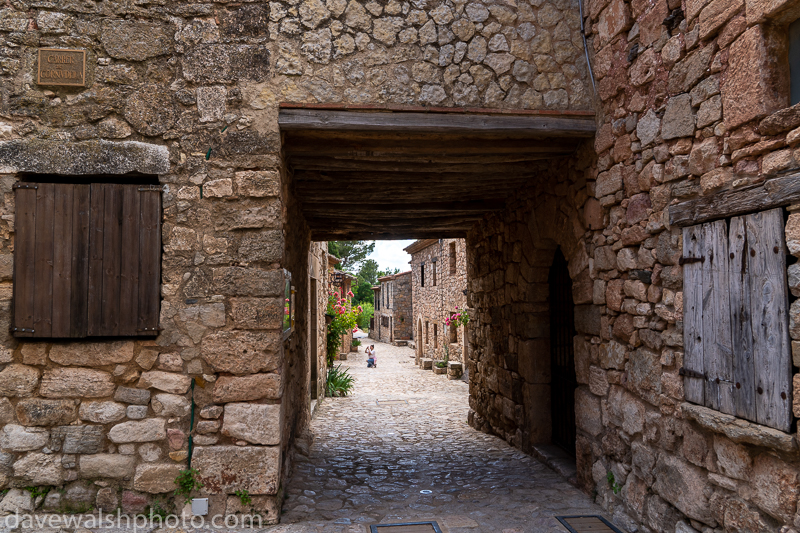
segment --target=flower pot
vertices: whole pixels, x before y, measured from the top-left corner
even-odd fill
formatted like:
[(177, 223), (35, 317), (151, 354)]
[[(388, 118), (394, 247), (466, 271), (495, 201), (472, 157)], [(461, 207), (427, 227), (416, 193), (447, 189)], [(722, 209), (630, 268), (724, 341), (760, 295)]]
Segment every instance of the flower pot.
[(447, 369), (448, 368), (444, 367), (433, 366), (433, 370), (435, 374), (445, 374), (447, 373)]

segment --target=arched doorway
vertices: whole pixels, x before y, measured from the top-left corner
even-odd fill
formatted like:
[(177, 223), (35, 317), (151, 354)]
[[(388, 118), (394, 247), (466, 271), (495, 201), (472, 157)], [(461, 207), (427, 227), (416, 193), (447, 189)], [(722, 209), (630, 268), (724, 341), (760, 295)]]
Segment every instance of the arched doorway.
[(423, 324), (421, 318), (418, 318), (418, 324), (416, 330), (416, 337), (415, 341), (416, 349), (416, 364), (419, 364), (422, 357), (423, 351), (423, 344), (424, 340), (423, 333)]
[(549, 288), (551, 380), (551, 402), (552, 442), (574, 457), (576, 452), (575, 391), (577, 387), (574, 359), (574, 342), (575, 330), (574, 315), (575, 309), (572, 292), (572, 281), (569, 274), (567, 262), (560, 248), (556, 250), (548, 278)]

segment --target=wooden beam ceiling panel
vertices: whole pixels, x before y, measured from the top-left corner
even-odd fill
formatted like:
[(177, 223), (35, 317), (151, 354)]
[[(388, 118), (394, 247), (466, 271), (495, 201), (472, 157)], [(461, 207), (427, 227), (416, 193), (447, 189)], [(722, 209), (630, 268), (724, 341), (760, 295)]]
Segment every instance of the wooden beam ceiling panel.
[(508, 116), (484, 115), (326, 111), (305, 109), (280, 111), (284, 158), (292, 172), (292, 188), (314, 239), (318, 240), (464, 237), (469, 229), (487, 214), (504, 209), (507, 201), (520, 189), (534, 184), (551, 170), (549, 160), (572, 156), (580, 144), (594, 135), (594, 120), (588, 117)]

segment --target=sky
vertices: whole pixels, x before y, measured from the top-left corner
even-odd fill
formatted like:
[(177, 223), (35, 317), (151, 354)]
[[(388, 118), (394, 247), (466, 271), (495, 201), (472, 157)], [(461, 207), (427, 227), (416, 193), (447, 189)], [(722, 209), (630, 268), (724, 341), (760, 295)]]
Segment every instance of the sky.
[(376, 240), (374, 252), (368, 258), (375, 260), (378, 264), (380, 270), (386, 270), (398, 268), (402, 272), (410, 270), (409, 263), (412, 257), (402, 249), (409, 246), (415, 240)]

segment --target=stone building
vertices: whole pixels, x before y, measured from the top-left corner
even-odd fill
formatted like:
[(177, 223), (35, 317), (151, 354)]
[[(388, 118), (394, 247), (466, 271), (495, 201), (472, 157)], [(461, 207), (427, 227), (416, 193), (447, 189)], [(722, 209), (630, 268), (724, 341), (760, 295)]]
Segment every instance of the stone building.
[[(0, 481), (6, 487), (55, 486), (92, 495), (98, 508), (135, 511), (173, 491), (193, 437), (192, 459), (214, 513), (238, 510), (235, 490), (247, 489), (270, 519), (277, 520), (280, 490), (291, 470), (291, 446), (308, 426), (314, 385), (321, 375), (313, 309), (324, 253), (311, 241), (388, 238), (465, 239), (471, 425), (500, 436), (529, 454), (555, 442), (575, 456), (577, 479), (624, 528), (647, 532), (772, 531), (799, 526), (796, 415), (800, 415), (800, 393), (793, 390), (800, 337), (796, 257), (800, 255), (799, 112), (789, 77), (796, 4), (785, 0), (590, 0), (578, 6), (558, 0), (527, 2), (365, 2), (357, 0), (189, 3), (176, 1), (113, 3), (89, 1), (9, 3), (0, 10), (3, 55), (0, 64), (0, 316), (5, 325), (0, 340)], [(367, 209), (351, 209), (354, 189)]]
[(405, 249), (411, 256), (413, 304), (417, 363), (422, 359), (444, 360), (446, 353), (446, 345), (448, 360), (465, 363), (464, 352), (467, 345), (465, 327), (450, 327), (445, 325), (445, 319), (459, 311), (465, 311), (467, 306), (466, 244), (463, 239), (426, 239), (416, 241)]
[(392, 343), (401, 340), (411, 340), (413, 335), (412, 293), (411, 271), (378, 278), (379, 285), (374, 290), (374, 306), (375, 310), (373, 328), (370, 332), (370, 337), (381, 342)]

